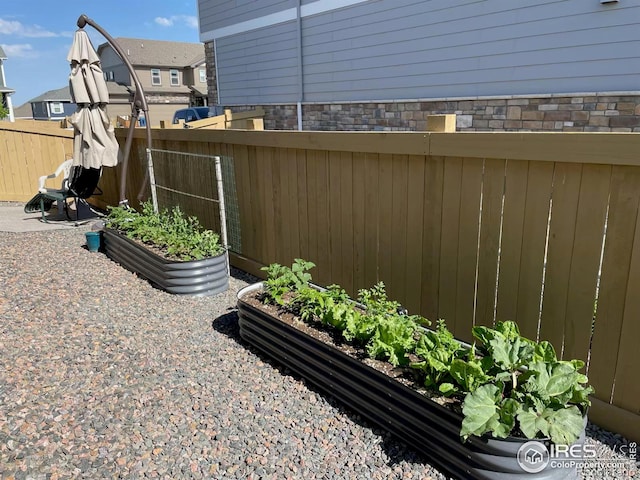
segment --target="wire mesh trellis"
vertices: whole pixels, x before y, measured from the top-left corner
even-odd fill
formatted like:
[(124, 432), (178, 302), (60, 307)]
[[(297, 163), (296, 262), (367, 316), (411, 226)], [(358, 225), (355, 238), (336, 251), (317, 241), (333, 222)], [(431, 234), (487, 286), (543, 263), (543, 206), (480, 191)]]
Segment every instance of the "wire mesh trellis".
[(233, 158), (226, 156), (216, 156), (157, 149), (150, 149), (150, 172), (151, 186), (155, 201), (159, 209), (179, 206), (187, 215), (197, 217), (204, 227), (222, 233), (220, 222), (220, 202), (218, 197), (217, 180), (215, 163), (216, 157), (220, 159), (223, 190), (224, 215), (226, 228), (228, 250), (241, 254), (241, 234)]

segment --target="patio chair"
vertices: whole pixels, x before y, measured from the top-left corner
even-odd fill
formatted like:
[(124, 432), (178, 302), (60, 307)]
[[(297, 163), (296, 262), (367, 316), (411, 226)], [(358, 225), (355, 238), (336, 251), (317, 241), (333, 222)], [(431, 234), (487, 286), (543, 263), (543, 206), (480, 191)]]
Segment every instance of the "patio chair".
[[(53, 174), (39, 177), (38, 192), (24, 207), (25, 214), (40, 211), (44, 222), (49, 223), (44, 213), (49, 211), (54, 202), (57, 202), (58, 208), (62, 207), (68, 220), (73, 220), (70, 215), (68, 199), (73, 199), (76, 205), (76, 222), (79, 218), (79, 202), (93, 195), (103, 193), (97, 186), (101, 175), (101, 169), (84, 168), (72, 165), (73, 160), (69, 159), (62, 163)], [(45, 187), (46, 180), (56, 178), (62, 175), (61, 189), (54, 189)]]

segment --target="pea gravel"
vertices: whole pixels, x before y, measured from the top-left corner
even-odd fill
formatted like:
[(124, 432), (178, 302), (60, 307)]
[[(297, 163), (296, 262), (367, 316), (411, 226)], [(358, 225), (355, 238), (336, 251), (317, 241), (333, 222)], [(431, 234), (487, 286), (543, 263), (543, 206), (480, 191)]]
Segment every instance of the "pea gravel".
[[(161, 292), (99, 253), (89, 253), (84, 246), (83, 228), (41, 232), (0, 234), (0, 479), (125, 478), (339, 479), (446, 479), (409, 447), (358, 417), (244, 344), (238, 334), (235, 298), (237, 291), (255, 279), (234, 269), (229, 291), (211, 298), (178, 297)], [(625, 459), (618, 451), (625, 439), (590, 425), (588, 442), (595, 443), (607, 458)], [(614, 478), (607, 469), (587, 468), (585, 478)]]

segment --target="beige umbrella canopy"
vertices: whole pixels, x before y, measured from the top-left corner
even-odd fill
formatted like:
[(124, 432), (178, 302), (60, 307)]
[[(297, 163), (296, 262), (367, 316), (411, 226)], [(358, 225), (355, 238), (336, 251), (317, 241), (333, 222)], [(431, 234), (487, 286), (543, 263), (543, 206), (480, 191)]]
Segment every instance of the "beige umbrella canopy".
[(99, 169), (104, 166), (111, 167), (117, 165), (119, 158), (119, 146), (114, 133), (114, 129), (109, 120), (106, 110), (106, 106), (109, 101), (109, 96), (98, 56), (94, 49), (86, 32), (81, 29), (75, 32), (74, 41), (67, 57), (71, 67), (69, 81), (72, 98), (78, 107), (76, 111), (71, 117), (71, 122), (75, 129), (74, 144), (73, 165), (82, 167), (86, 169)]

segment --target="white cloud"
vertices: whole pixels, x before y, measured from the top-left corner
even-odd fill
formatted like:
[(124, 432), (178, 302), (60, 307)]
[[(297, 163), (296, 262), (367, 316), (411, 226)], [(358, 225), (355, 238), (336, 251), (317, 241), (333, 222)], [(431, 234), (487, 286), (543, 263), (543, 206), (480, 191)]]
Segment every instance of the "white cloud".
[(44, 29), (38, 25), (25, 25), (18, 21), (12, 20), (6, 20), (0, 17), (0, 34), (13, 35), (21, 37), (42, 38), (59, 36), (58, 34)]
[(197, 17), (193, 16), (185, 15), (176, 15), (169, 17), (155, 17), (155, 23), (164, 27), (169, 27), (173, 26), (178, 23), (183, 24), (190, 28), (198, 28), (198, 21)]
[(196, 16), (188, 16), (184, 15), (184, 20), (187, 26), (195, 29), (199, 28), (199, 24), (198, 19)]
[(173, 26), (173, 20), (170, 19), (165, 17), (156, 17), (155, 20), (156, 23), (162, 26), (169, 27), (169, 26)]
[(37, 56), (37, 53), (33, 51), (33, 47), (29, 44), (15, 44), (11, 45), (3, 44), (1, 46), (8, 58), (15, 58), (19, 57), (28, 58), (33, 58)]

